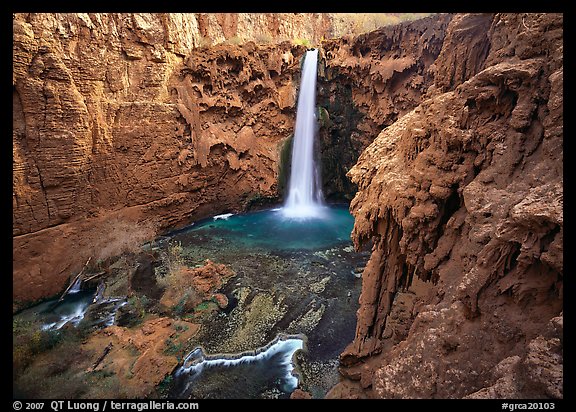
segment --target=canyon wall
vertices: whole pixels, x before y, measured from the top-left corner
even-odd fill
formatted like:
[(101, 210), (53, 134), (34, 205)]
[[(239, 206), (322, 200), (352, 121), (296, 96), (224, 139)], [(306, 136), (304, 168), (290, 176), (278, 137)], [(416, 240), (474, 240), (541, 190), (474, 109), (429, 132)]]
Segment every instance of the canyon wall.
[(329, 397), (438, 398), (563, 398), (563, 18), (561, 14), (456, 15), (450, 22), (441, 51), (432, 68), (435, 80), (421, 104), (384, 129), (362, 154), (348, 174), (359, 189), (350, 207), (356, 219), (353, 236), (356, 247), (371, 245), (373, 253), (363, 273), (363, 285), (355, 339), (341, 356), (342, 373), (348, 378), (329, 393)]
[(279, 147), (292, 133), (300, 57), (306, 49), (287, 42), (272, 46), (242, 45), (225, 45), (199, 49), (197, 21), (195, 15), (165, 14), (15, 14), (13, 20), (13, 287), (14, 309), (29, 301), (57, 293), (91, 256), (96, 261), (128, 249), (139, 242), (152, 239), (156, 232), (216, 213), (242, 209), (269, 197), (277, 197)]
[[(289, 38), (318, 40), (337, 31), (332, 14), (72, 14), (20, 14), (13, 16), (13, 289), (14, 308), (60, 291), (91, 256), (94, 262), (133, 248), (162, 231), (220, 212), (245, 210), (251, 206), (280, 199), (287, 165), (302, 56), (307, 48), (283, 41), (275, 45), (235, 44), (250, 39), (267, 43)], [(417, 105), (431, 82), (431, 65), (440, 52), (450, 15), (443, 15), (384, 29), (358, 37), (322, 41), (318, 104), (322, 107), (321, 148), (325, 192), (330, 199), (350, 199), (356, 188), (345, 175), (363, 150), (383, 128)]]
[(357, 188), (346, 175), (364, 149), (371, 143), (381, 130), (418, 105), (433, 82), (433, 64), (441, 51), (447, 26), (453, 15), (442, 14), (415, 21), (382, 28), (356, 37), (346, 37), (322, 42), (319, 73), (317, 103), (320, 107), (320, 146), (324, 195), (330, 199), (351, 199)]
[[(440, 15), (358, 36), (324, 41), (320, 49), (318, 96), (324, 189), (330, 199), (348, 198), (359, 188), (350, 208), (357, 219), (353, 235), (356, 247), (372, 246), (372, 256), (364, 272), (356, 336), (341, 358), (344, 381), (332, 390), (329, 397), (562, 397), (563, 321), (563, 45), (562, 16), (554, 14)], [(274, 45), (232, 44), (253, 37), (265, 43), (284, 38), (320, 38), (332, 30), (324, 16), (310, 14), (278, 19), (272, 15), (148, 14), (15, 14), (13, 21), (13, 309), (58, 292), (90, 257), (95, 261), (132, 248), (160, 232), (212, 214), (242, 210), (269, 199), (278, 200), (281, 159), (292, 131), (301, 57), (307, 48), (287, 42)], [(225, 41), (229, 43), (207, 48), (208, 43)]]

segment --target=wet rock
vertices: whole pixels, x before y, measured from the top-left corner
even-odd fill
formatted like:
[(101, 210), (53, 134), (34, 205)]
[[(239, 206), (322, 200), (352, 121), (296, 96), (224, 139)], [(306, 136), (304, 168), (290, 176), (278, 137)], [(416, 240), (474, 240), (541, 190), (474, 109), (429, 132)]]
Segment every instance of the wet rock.
[(218, 293), (214, 295), (213, 296), (213, 297), (216, 301), (220, 309), (226, 309), (228, 306), (228, 299), (225, 294)]
[(290, 399), (312, 399), (312, 395), (309, 393), (300, 389), (300, 388), (295, 389), (290, 396)]
[(326, 287), (327, 284), (330, 280), (330, 276), (327, 276), (323, 278), (318, 282), (309, 285), (310, 290), (315, 293), (318, 294), (322, 293)]
[(291, 333), (309, 333), (314, 330), (322, 318), (326, 308), (325, 304), (320, 304), (317, 308), (313, 307), (300, 317), (296, 319), (289, 325), (287, 330)]
[(117, 312), (116, 319), (116, 323), (118, 326), (125, 327), (129, 328), (134, 326), (141, 322), (142, 318), (141, 319), (141, 314), (132, 304), (128, 304), (119, 308)]

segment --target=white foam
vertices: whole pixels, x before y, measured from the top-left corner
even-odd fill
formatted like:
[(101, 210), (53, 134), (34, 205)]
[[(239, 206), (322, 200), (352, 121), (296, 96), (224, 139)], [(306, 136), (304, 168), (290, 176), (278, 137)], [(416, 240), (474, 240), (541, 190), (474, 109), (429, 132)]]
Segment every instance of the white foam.
[(81, 287), (82, 279), (79, 277), (72, 286), (67, 293), (68, 294), (74, 294), (79, 292)]
[(227, 213), (225, 214), (217, 215), (213, 217), (214, 222), (215, 221), (220, 219), (227, 220), (232, 216), (235, 215), (232, 213)]
[(280, 210), (284, 218), (298, 220), (323, 218), (327, 217), (328, 207), (322, 206), (315, 204), (307, 205), (286, 206)]
[(41, 330), (58, 330), (68, 323), (70, 323), (76, 327), (84, 317), (89, 305), (86, 301), (78, 304), (75, 308), (73, 312), (69, 314), (61, 316), (60, 320), (48, 324), (42, 325)]
[[(284, 378), (289, 387), (289, 391), (296, 389), (298, 385), (298, 378), (292, 374), (294, 368), (292, 362), (292, 357), (296, 351), (303, 348), (303, 340), (295, 338), (288, 338), (286, 339), (278, 339), (254, 355), (250, 354), (234, 357), (205, 356), (201, 349), (197, 348), (188, 354), (184, 360), (183, 364), (175, 373), (176, 376), (187, 374), (192, 376), (197, 376), (206, 368), (218, 366), (227, 367), (232, 367), (237, 365), (263, 361), (282, 352), (282, 356), (279, 361), (281, 367), (285, 369), (284, 374)], [(191, 382), (189, 382), (186, 389), (188, 388)]]
[[(76, 327), (83, 320), (87, 311), (90, 306), (90, 302), (78, 302), (72, 313), (62, 315), (58, 321), (45, 324), (41, 326), (41, 330), (59, 330), (65, 325), (69, 323)], [(110, 298), (105, 300), (101, 300), (96, 304), (101, 305), (111, 303), (115, 303), (115, 304), (111, 312), (103, 322), (105, 326), (110, 326), (114, 324), (117, 310), (121, 307), (127, 304), (127, 301), (122, 298)]]

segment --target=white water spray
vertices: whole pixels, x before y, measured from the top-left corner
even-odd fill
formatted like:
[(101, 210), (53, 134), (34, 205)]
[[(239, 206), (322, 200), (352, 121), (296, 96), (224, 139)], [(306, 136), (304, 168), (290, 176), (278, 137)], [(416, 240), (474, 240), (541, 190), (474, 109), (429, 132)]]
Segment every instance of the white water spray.
[(303, 66), (298, 100), (296, 121), (292, 152), (291, 172), (287, 199), (282, 211), (285, 216), (291, 218), (300, 218), (321, 217), (325, 209), (321, 188), (320, 175), (314, 162), (314, 140), (316, 132), (316, 88), (318, 49), (313, 49), (306, 52)]
[(80, 292), (81, 288), (82, 281), (81, 277), (78, 277), (75, 282), (72, 286), (67, 293), (70, 294), (72, 294)]
[(298, 387), (298, 378), (292, 374), (294, 367), (292, 361), (294, 353), (298, 350), (303, 349), (303, 340), (299, 338), (278, 338), (254, 353), (246, 354), (223, 356), (206, 356), (201, 348), (197, 348), (191, 352), (185, 357), (182, 365), (175, 372), (176, 377), (184, 374), (189, 376), (184, 392), (188, 390), (194, 379), (200, 375), (204, 369), (215, 367), (231, 367), (244, 364), (263, 362), (275, 356), (281, 355), (279, 366), (283, 369), (283, 390), (289, 393)]

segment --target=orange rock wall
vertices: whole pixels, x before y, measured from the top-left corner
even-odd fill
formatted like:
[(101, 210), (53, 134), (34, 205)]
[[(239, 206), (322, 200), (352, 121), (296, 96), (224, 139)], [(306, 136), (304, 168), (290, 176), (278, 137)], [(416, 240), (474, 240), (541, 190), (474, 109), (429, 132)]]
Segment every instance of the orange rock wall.
[(130, 222), (138, 233), (141, 226), (155, 226), (158, 231), (223, 211), (240, 210), (259, 199), (277, 196), (278, 159), (279, 147), (292, 133), (300, 57), (306, 48), (288, 43), (260, 47), (250, 42), (242, 46), (226, 45), (197, 49), (193, 15), (161, 14), (15, 14), (13, 21), (14, 40), (13, 75), (13, 277), (15, 305), (57, 293), (93, 253), (97, 244), (114, 240), (118, 234), (103, 230), (102, 224), (112, 218)]

